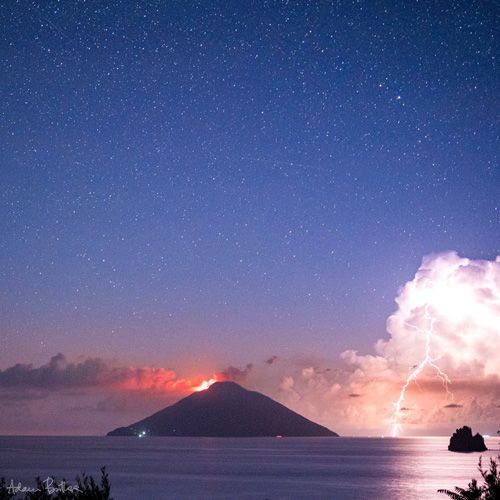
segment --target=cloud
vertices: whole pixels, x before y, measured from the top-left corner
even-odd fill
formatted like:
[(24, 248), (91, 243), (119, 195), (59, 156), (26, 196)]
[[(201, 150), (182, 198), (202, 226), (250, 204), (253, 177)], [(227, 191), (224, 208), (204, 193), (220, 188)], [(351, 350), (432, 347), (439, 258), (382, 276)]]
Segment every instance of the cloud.
[(350, 398), (357, 398), (361, 397), (361, 394), (355, 393), (351, 393), (347, 396)]
[(445, 405), (444, 408), (453, 409), (459, 408), (463, 408), (463, 405), (459, 404), (452, 403)]
[(232, 366), (230, 366), (223, 370), (217, 378), (219, 380), (224, 380), (237, 382), (241, 382), (246, 379), (246, 378), (253, 369), (253, 363), (249, 363), (242, 369)]
[[(76, 363), (69, 362), (63, 354), (59, 353), (49, 360), (46, 364), (36, 367), (30, 364), (17, 364), (0, 372), (0, 387), (3, 391), (4, 396), (15, 393), (17, 398), (38, 398), (46, 396), (51, 392), (76, 389), (97, 388), (108, 388), (127, 391), (150, 391), (183, 393), (191, 390), (203, 381), (203, 377), (198, 376), (191, 379), (177, 377), (176, 372), (165, 368), (147, 367), (132, 367), (114, 366), (100, 358), (89, 358)], [(23, 392), (14, 392), (21, 389)]]
[(265, 363), (271, 365), (277, 361), (278, 357), (277, 355), (273, 355), (265, 361)]
[(0, 387), (23, 388), (23, 387), (32, 388), (38, 388), (52, 390), (68, 387), (78, 387), (99, 385), (104, 382), (111, 383), (115, 378), (119, 378), (119, 373), (112, 370), (99, 358), (89, 359), (77, 364), (68, 363), (64, 355), (60, 353), (51, 358), (48, 363), (35, 369), (31, 364), (17, 364), (0, 372)]
[(400, 365), (410, 366), (419, 363), (425, 354), (425, 341), (423, 332), (429, 325), (428, 315), (435, 318), (434, 329), (436, 333), (432, 339), (432, 356), (439, 359), (439, 367), (463, 375), (500, 375), (500, 364), (498, 354), (492, 353), (492, 347), (500, 344), (500, 256), (495, 261), (475, 260), (459, 257), (454, 251), (424, 258), (421, 266), (413, 279), (402, 288), (396, 300), (398, 310), (388, 318), (387, 328), (391, 338), (387, 341), (378, 341), (376, 351), (393, 366)]

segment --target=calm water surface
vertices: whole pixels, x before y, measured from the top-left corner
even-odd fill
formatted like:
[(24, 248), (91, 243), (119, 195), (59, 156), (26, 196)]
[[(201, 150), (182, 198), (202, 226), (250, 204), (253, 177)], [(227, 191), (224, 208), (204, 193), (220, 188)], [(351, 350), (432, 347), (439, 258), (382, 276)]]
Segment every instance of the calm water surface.
[(499, 438), (487, 439), (488, 451), (484, 453), (458, 454), (447, 451), (448, 437), (386, 439), (376, 438), (247, 438), (241, 439), (181, 438), (71, 437), (0, 437), (0, 475), (32, 487), (34, 476), (55, 475), (57, 479), (64, 477), (69, 481), (82, 471), (98, 475), (100, 466), (106, 465), (110, 475), (114, 500), (169, 499), (332, 499), (363, 500), (374, 499), (395, 500), (449, 498), (436, 493), (436, 489), (466, 486), (471, 477), (478, 476), (476, 466), (480, 455), (486, 463), (487, 458), (500, 455)]

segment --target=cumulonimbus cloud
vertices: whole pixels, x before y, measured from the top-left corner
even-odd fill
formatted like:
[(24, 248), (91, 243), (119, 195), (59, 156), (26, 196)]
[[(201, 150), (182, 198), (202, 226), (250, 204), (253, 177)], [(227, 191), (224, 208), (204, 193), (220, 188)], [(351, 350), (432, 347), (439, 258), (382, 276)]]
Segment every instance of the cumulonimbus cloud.
[[(420, 385), (412, 384), (408, 396), (412, 403), (413, 417), (407, 416), (412, 423), (432, 421), (433, 411), (423, 411), (426, 406), (436, 405), (440, 397), (447, 400), (446, 408), (463, 408), (466, 416), (468, 411), (489, 419), (489, 410), (479, 412), (478, 408), (489, 408), (500, 391), (500, 280), (500, 256), (493, 260), (474, 260), (458, 256), (454, 251), (425, 257), (414, 278), (402, 287), (396, 299), (398, 308), (387, 320), (388, 339), (381, 339), (375, 344), (375, 355), (361, 355), (354, 351), (345, 351), (341, 357), (352, 370), (347, 381), (353, 390), (358, 390), (386, 402), (387, 398), (395, 395), (413, 369), (424, 360), (428, 349), (433, 363), (441, 369), (451, 379), (450, 392), (445, 391), (434, 367), (428, 363), (416, 381)], [(458, 395), (467, 402), (459, 405), (453, 402), (453, 394)], [(390, 404), (385, 406), (383, 417), (387, 419), (391, 410)]]
[(454, 251), (425, 257), (413, 280), (409, 281), (400, 291), (396, 300), (398, 307), (397, 311), (389, 317), (387, 324), (390, 339), (386, 341), (380, 340), (376, 346), (376, 350), (393, 367), (401, 366), (405, 369), (419, 362), (425, 354), (425, 336), (423, 332), (429, 327), (430, 318), (435, 319), (431, 343), (431, 353), (442, 368), (462, 377), (467, 376), (500, 375), (500, 353), (493, 347), (500, 345), (500, 257), (493, 261), (468, 259), (459, 257)]
[(431, 356), (441, 368), (461, 377), (500, 375), (500, 355), (493, 347), (500, 344), (500, 257), (494, 261), (474, 260), (459, 257), (454, 251), (424, 258), (421, 266), (413, 279), (401, 289), (396, 299), (399, 308), (387, 319), (387, 330), (390, 336), (388, 340), (379, 340), (375, 346), (376, 355), (359, 355), (354, 351), (345, 351), (342, 355), (343, 359), (374, 375), (383, 377), (395, 373), (405, 373), (425, 357), (426, 347), (426, 331), (432, 326), (433, 332), (430, 345)]

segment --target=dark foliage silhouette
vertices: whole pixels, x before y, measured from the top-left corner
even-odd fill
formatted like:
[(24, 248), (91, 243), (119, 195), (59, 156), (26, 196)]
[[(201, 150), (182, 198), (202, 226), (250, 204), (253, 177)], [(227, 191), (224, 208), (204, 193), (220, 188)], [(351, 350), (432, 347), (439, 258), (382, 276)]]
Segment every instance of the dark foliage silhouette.
[(10, 483), (6, 482), (5, 478), (0, 478), (0, 500), (20, 499), (29, 500), (113, 500), (109, 493), (111, 489), (108, 475), (104, 466), (101, 470), (101, 477), (99, 485), (94, 478), (84, 473), (76, 478), (76, 484), (69, 485), (65, 480), (57, 481), (54, 477), (43, 480), (38, 476), (35, 480), (35, 485), (30, 487), (32, 491), (25, 492), (24, 497), (20, 496), (24, 493), (15, 493), (10, 487)]
[(470, 482), (467, 489), (455, 487), (454, 491), (443, 489), (438, 490), (439, 493), (444, 493), (454, 500), (500, 500), (500, 455), (497, 460), (490, 458), (489, 469), (483, 469), (481, 457), (479, 460), (478, 468), (484, 482), (482, 485), (478, 485), (477, 480), (473, 478)]
[(3, 478), (0, 478), (0, 500), (8, 500), (14, 497), (14, 494), (9, 491), (5, 478), (1, 477)]

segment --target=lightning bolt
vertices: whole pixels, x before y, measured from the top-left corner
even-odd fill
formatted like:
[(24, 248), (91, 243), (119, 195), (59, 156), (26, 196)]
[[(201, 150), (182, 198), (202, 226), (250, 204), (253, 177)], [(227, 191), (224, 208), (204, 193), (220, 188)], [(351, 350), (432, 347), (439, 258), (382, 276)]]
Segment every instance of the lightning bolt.
[(436, 371), (438, 376), (442, 381), (447, 394), (453, 398), (453, 394), (449, 390), (450, 380), (446, 374), (435, 363), (439, 358), (431, 358), (431, 344), (434, 333), (434, 326), (437, 319), (430, 312), (430, 306), (427, 302), (425, 309), (424, 320), (425, 318), (427, 327), (423, 330), (417, 326), (409, 323), (404, 323), (409, 327), (414, 329), (420, 333), (425, 334), (425, 354), (424, 358), (419, 364), (414, 367), (408, 376), (405, 383), (401, 389), (399, 398), (394, 405), (394, 411), (392, 419), (392, 436), (396, 438), (401, 428), (400, 422), (402, 405), (411, 382), (417, 383), (417, 379), (427, 365)]

